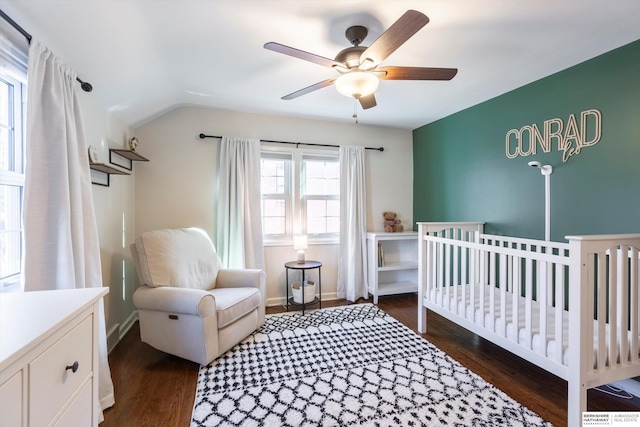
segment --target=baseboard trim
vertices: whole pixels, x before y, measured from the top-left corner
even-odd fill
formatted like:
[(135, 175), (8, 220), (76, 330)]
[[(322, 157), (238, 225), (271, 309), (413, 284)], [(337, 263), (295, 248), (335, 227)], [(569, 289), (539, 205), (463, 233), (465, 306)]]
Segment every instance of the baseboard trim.
[(109, 354), (120, 340), (120, 336), (119, 332), (120, 324), (116, 323), (117, 324), (113, 325), (107, 333), (107, 350)]
[(107, 347), (108, 353), (110, 353), (131, 328), (135, 323), (138, 319), (138, 313), (134, 310), (131, 314), (125, 321), (123, 324), (117, 323), (111, 327), (107, 334)]
[(120, 329), (119, 333), (120, 337), (124, 337), (124, 335), (128, 332), (138, 319), (138, 314), (137, 310), (134, 310), (131, 314), (126, 320)]

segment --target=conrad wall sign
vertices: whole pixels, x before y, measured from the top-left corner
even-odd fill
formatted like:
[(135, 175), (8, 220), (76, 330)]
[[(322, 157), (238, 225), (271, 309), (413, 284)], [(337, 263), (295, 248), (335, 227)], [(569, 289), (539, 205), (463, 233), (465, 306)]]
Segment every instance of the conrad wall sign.
[(550, 152), (554, 148), (562, 153), (563, 163), (573, 156), (580, 153), (582, 149), (595, 145), (600, 141), (602, 128), (602, 116), (599, 110), (592, 109), (581, 112), (577, 118), (573, 113), (564, 121), (560, 118), (555, 118), (544, 121), (540, 127), (536, 124), (527, 125), (517, 129), (511, 129), (506, 133), (505, 142), (506, 156), (511, 159), (520, 156), (527, 156), (534, 155), (540, 151), (546, 153)]

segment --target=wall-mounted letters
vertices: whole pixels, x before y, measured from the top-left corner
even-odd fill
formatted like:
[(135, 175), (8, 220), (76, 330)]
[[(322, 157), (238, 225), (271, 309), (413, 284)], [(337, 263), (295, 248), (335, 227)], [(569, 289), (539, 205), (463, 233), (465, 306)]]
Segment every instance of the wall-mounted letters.
[(537, 124), (527, 125), (519, 129), (511, 129), (506, 133), (505, 142), (506, 156), (511, 159), (520, 156), (536, 155), (538, 145), (542, 151), (546, 153), (550, 152), (554, 141), (556, 142), (557, 150), (563, 152), (562, 159), (564, 163), (572, 156), (580, 153), (583, 148), (595, 145), (600, 141), (602, 128), (602, 116), (599, 110), (592, 109), (581, 112), (579, 122), (574, 114), (571, 114), (565, 123), (559, 118), (555, 118), (544, 121), (541, 131)]

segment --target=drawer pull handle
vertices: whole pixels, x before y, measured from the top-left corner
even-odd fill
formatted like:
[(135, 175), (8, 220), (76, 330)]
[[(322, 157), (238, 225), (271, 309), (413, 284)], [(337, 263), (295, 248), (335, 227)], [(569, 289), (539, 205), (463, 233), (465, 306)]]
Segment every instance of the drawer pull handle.
[(179, 316), (178, 318), (178, 315), (170, 314), (168, 317), (173, 320), (178, 320)]
[(65, 370), (67, 370), (71, 369), (74, 374), (78, 369), (79, 365), (78, 361), (75, 361), (72, 365), (66, 366)]

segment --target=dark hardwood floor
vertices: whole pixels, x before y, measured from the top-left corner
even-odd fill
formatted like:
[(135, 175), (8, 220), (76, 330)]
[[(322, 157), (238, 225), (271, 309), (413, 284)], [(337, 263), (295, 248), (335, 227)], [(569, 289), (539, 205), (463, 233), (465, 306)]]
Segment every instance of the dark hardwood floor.
[[(100, 427), (143, 427), (182, 427), (189, 426), (194, 399), (199, 365), (158, 351), (140, 341), (137, 322), (111, 353), (109, 357), (112, 376), (114, 382), (116, 405), (104, 412), (105, 420)], [(428, 313), (429, 333), (422, 335), (453, 358), (556, 426), (566, 426), (567, 384), (562, 380), (433, 313)], [(378, 306), (411, 329), (417, 332), (417, 294), (380, 297)], [(590, 390), (588, 397), (589, 410), (621, 411), (625, 410), (640, 411), (640, 399), (623, 400), (595, 390)], [(346, 305), (346, 301), (323, 301), (323, 307)], [(283, 307), (269, 307), (266, 313), (275, 313), (284, 311)]]

